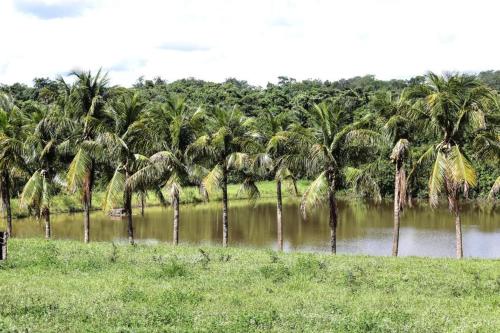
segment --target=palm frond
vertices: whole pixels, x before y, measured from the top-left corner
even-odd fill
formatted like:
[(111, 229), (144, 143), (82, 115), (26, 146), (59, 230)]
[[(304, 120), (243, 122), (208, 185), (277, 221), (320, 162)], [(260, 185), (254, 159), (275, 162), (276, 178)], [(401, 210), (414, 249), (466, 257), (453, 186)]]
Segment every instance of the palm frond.
[(455, 183), (464, 185), (464, 192), (466, 195), (467, 188), (477, 186), (477, 179), (476, 172), (474, 168), (470, 162), (462, 153), (457, 145), (456, 145), (451, 148), (451, 151), (447, 160), (449, 169)]
[(104, 211), (107, 212), (115, 208), (119, 205), (123, 205), (123, 195), (125, 188), (125, 176), (121, 167), (114, 170), (115, 171), (112, 178), (107, 186), (102, 206)]
[(447, 163), (445, 155), (440, 151), (438, 151), (436, 157), (431, 173), (429, 180), (429, 200), (432, 207), (437, 207), (439, 198), (439, 194), (440, 194), (443, 188), (445, 179), (446, 165)]
[(493, 199), (494, 198), (496, 194), (500, 192), (500, 175), (495, 181), (489, 193), (488, 197), (489, 199)]
[(307, 211), (314, 207), (318, 206), (324, 202), (326, 198), (328, 183), (324, 172), (323, 172), (312, 182), (304, 193), (301, 200), (300, 209), (303, 216), (305, 219)]
[(82, 188), (86, 177), (88, 177), (90, 170), (92, 162), (89, 156), (85, 150), (79, 149), (77, 153), (73, 159), (69, 167), (66, 178), (67, 188), (68, 186), (69, 191), (74, 192), (78, 189)]
[(222, 182), (223, 171), (221, 166), (217, 164), (203, 179), (201, 183), (202, 183), (203, 187), (210, 195), (220, 190), (221, 180)]

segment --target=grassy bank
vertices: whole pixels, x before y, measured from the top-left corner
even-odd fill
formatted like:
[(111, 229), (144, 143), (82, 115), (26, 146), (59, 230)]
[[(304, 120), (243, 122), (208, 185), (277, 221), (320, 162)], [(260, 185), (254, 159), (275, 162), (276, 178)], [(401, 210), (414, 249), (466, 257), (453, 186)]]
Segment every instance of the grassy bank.
[(0, 263), (0, 331), (109, 332), (201, 331), (208, 332), (294, 331), (329, 332), (386, 332), (492, 332), (500, 330), (500, 262), (496, 260), (464, 260), (351, 256), (333, 256), (316, 254), (279, 254), (270, 251), (212, 247), (203, 247), (203, 254), (198, 247), (145, 246), (115, 246), (110, 243), (95, 243), (87, 245), (78, 242), (11, 239), (10, 244), (10, 259)]
[[(53, 197), (51, 203), (51, 213), (58, 213), (78, 212), (82, 211), (81, 198), (79, 194), (73, 194), (61, 193)], [(203, 202), (203, 199), (196, 187), (185, 187), (181, 194), (181, 200), (182, 204)], [(275, 197), (276, 189), (276, 185), (274, 181), (263, 181), (257, 183), (262, 198), (271, 198)], [(29, 213), (27, 209), (20, 207), (19, 203), (19, 199), (15, 198), (11, 201), (13, 217), (17, 218), (26, 217)], [(228, 195), (230, 200), (246, 199), (245, 193), (238, 193), (240, 186), (239, 184), (230, 184), (228, 187)], [(103, 191), (94, 191), (93, 196), (93, 209), (101, 209), (105, 194)], [(146, 206), (156, 206), (161, 204), (158, 199), (152, 192), (147, 195)], [(301, 180), (296, 184), (301, 194), (307, 187), (310, 182), (306, 180)], [(217, 193), (210, 198), (211, 201), (217, 201), (221, 200), (221, 194)], [(138, 197), (134, 196), (134, 205), (140, 205)], [(289, 193), (283, 189), (283, 196), (289, 196)], [(167, 193), (164, 193), (165, 198), (169, 199)]]

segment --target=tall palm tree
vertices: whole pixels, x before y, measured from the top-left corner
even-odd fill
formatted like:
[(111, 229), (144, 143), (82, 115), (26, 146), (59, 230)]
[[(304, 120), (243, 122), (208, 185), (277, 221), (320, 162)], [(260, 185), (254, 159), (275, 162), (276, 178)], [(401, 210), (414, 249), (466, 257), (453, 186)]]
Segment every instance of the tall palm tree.
[(406, 172), (404, 166), (406, 158), (407, 160), (409, 149), (409, 141), (406, 139), (399, 139), (392, 151), (390, 157), (395, 166), (394, 205), (394, 224), (393, 229), (392, 252), (393, 257), (398, 255), (400, 226), (400, 212), (406, 201), (406, 191), (407, 187), (406, 176)]
[(132, 211), (132, 189), (125, 184), (131, 176), (141, 165), (141, 161), (147, 159), (142, 155), (138, 154), (139, 151), (145, 151), (147, 146), (150, 141), (148, 137), (149, 133), (142, 117), (146, 104), (140, 97), (137, 92), (132, 95), (128, 94), (124, 94), (111, 101), (106, 109), (106, 111), (112, 120), (111, 130), (100, 134), (96, 137), (96, 141), (106, 147), (107, 154), (111, 157), (115, 171), (106, 189), (105, 198), (103, 204), (104, 210), (107, 211), (122, 203), (124, 207), (127, 221), (127, 231), (130, 244), (134, 244), (134, 235)]
[(276, 207), (277, 245), (279, 250), (283, 251), (282, 190), (283, 183), (287, 183), (288, 190), (294, 195), (298, 195), (295, 178), (289, 167), (285, 163), (287, 155), (295, 153), (292, 147), (286, 143), (287, 134), (286, 131), (287, 127), (297, 120), (292, 113), (288, 111), (284, 111), (276, 113), (271, 110), (263, 110), (259, 115), (257, 119), (257, 126), (267, 142), (265, 152), (256, 155), (252, 164), (254, 170), (258, 173), (264, 173), (265, 176), (270, 176), (274, 178), (276, 182)]
[(419, 107), (413, 109), (412, 115), (415, 120), (421, 121), (434, 132), (436, 139), (417, 161), (414, 170), (418, 169), (424, 162), (433, 160), (429, 183), (429, 198), (432, 208), (438, 205), (439, 195), (443, 190), (447, 197), (449, 209), (455, 215), (456, 247), (456, 258), (463, 258), (463, 245), (460, 212), (460, 194), (467, 196), (469, 188), (477, 184), (476, 171), (463, 149), (465, 143), (475, 137), (478, 132), (487, 129), (486, 119), (493, 97), (491, 91), (480, 83), (474, 76), (451, 74), (440, 76), (430, 72), (426, 77), (426, 83), (413, 91), (412, 97), (422, 97), (417, 102)]
[(8, 236), (11, 236), (13, 232), (11, 207), (10, 203), (11, 193), (12, 178), (21, 174), (24, 169), (23, 148), (23, 142), (25, 134), (23, 130), (23, 125), (27, 122), (27, 117), (23, 114), (22, 110), (18, 108), (11, 97), (6, 94), (0, 93), (0, 194), (2, 201), (3, 207), (6, 211), (7, 229)]
[(406, 203), (407, 196), (406, 192), (407, 186), (405, 165), (409, 156), (409, 135), (411, 132), (411, 123), (406, 116), (412, 105), (408, 98), (408, 90), (403, 90), (399, 96), (396, 95), (389, 91), (381, 91), (374, 94), (370, 102), (371, 106), (377, 114), (380, 121), (386, 122), (382, 128), (393, 147), (390, 157), (391, 161), (395, 164), (394, 191), (394, 217), (392, 247), (392, 255), (397, 257), (399, 248), (400, 218), (401, 211)]
[(149, 158), (149, 163), (132, 175), (128, 182), (128, 186), (132, 188), (148, 188), (162, 186), (168, 191), (173, 209), (173, 244), (177, 245), (179, 241), (180, 213), (180, 195), (183, 186), (189, 179), (193, 168), (189, 163), (186, 153), (188, 147), (195, 139), (195, 129), (200, 126), (200, 113), (191, 111), (186, 102), (185, 98), (180, 96), (170, 96), (165, 102), (158, 105), (153, 105), (148, 112), (147, 121), (147, 126), (152, 133), (153, 141), (157, 143), (153, 148), (158, 151)]
[[(228, 178), (229, 173), (233, 170), (241, 170), (247, 167), (250, 162), (250, 157), (249, 153), (255, 153), (258, 151), (260, 136), (254, 129), (254, 119), (246, 116), (243, 113), (237, 106), (232, 107), (216, 107), (204, 112), (203, 116), (204, 126), (203, 132), (198, 137), (188, 148), (188, 154), (198, 160), (214, 167), (203, 180), (202, 184), (209, 194), (218, 189), (222, 190), (222, 200), (223, 210), (222, 215), (223, 237), (223, 246), (227, 247), (229, 239), (228, 196), (227, 192)], [(256, 186), (251, 182), (246, 182), (244, 187), (251, 196), (255, 196), (258, 192)]]
[(290, 158), (290, 163), (294, 164), (299, 163), (305, 165), (305, 169), (312, 173), (316, 173), (317, 177), (303, 194), (301, 205), (301, 210), (304, 215), (310, 207), (321, 203), (326, 193), (329, 208), (330, 248), (332, 253), (336, 254), (336, 245), (338, 218), (337, 212), (336, 193), (341, 176), (346, 172), (346, 178), (356, 187), (367, 187), (372, 192), (378, 192), (378, 187), (371, 177), (368, 169), (358, 168), (348, 168), (350, 162), (348, 153), (350, 148), (356, 146), (373, 144), (378, 135), (375, 131), (364, 128), (370, 120), (370, 115), (358, 120), (354, 119), (353, 113), (346, 110), (341, 103), (327, 100), (306, 110), (308, 118), (307, 127), (296, 126), (289, 131), (290, 144), (294, 144), (300, 147), (305, 152), (302, 156)]
[(104, 107), (106, 98), (108, 79), (106, 74), (103, 75), (100, 69), (95, 76), (90, 72), (82, 72), (78, 71), (70, 74), (76, 78), (76, 82), (71, 86), (67, 85), (61, 78), (61, 83), (66, 87), (66, 91), (68, 95), (67, 101), (67, 105), (78, 124), (77, 130), (68, 141), (76, 147), (76, 152), (70, 165), (67, 174), (67, 186), (70, 191), (81, 190), (82, 198), (84, 213), (84, 243), (90, 242), (90, 213), (92, 202), (92, 195), (95, 178), (96, 166), (97, 161), (105, 156), (98, 154), (104, 150), (99, 148), (96, 139), (99, 133), (104, 130), (102, 124), (105, 116)]

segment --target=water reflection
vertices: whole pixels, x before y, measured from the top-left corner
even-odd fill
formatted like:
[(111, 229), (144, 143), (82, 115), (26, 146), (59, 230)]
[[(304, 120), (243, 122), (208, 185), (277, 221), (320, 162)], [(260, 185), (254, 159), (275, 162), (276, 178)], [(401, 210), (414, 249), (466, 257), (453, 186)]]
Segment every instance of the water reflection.
[[(392, 225), (392, 206), (389, 202), (378, 205), (367, 203), (339, 201), (338, 253), (356, 253), (376, 255), (389, 255), (391, 251)], [(435, 256), (453, 257), (455, 240), (453, 218), (445, 208), (434, 210), (424, 207), (417, 207), (405, 211), (401, 221), (400, 248), (400, 255)], [(230, 204), (230, 241), (232, 245), (266, 248), (276, 248), (275, 205), (273, 201), (264, 199), (253, 206), (244, 201), (235, 201)], [(328, 209), (322, 206), (311, 212), (305, 221), (300, 215), (297, 201), (286, 201), (283, 206), (284, 236), (284, 246), (286, 251), (329, 251)], [(464, 256), (496, 258), (500, 257), (500, 220), (498, 214), (488, 214), (465, 207), (462, 212), (464, 247)], [(181, 219), (180, 238), (181, 242), (200, 244), (220, 244), (222, 240), (221, 233), (221, 211), (219, 203), (181, 206)], [(172, 238), (172, 211), (168, 208), (153, 207), (147, 209), (144, 218), (136, 211), (134, 218), (136, 238), (143, 241), (162, 242), (170, 242)], [(91, 239), (101, 241), (124, 241), (126, 237), (125, 220), (111, 218), (99, 211), (92, 214)], [(53, 238), (60, 239), (81, 239), (83, 234), (82, 215), (77, 213), (52, 216)], [(15, 236), (23, 238), (30, 237), (43, 237), (43, 225), (33, 219), (14, 220)]]

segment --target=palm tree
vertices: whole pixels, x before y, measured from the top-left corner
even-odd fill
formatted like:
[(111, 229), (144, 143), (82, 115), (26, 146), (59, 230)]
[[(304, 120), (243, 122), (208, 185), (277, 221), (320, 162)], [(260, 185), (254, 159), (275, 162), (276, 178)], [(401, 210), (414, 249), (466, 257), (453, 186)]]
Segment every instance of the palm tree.
[(94, 77), (91, 72), (74, 72), (70, 74), (76, 77), (76, 82), (70, 87), (60, 78), (61, 83), (66, 87), (66, 91), (68, 95), (66, 108), (69, 108), (72, 115), (78, 123), (76, 133), (66, 141), (77, 148), (67, 173), (67, 187), (71, 191), (81, 190), (84, 213), (84, 243), (90, 242), (90, 213), (92, 202), (92, 193), (94, 184), (97, 160), (105, 156), (98, 154), (104, 151), (95, 140), (98, 134), (103, 131), (102, 123), (105, 116), (104, 109), (106, 94), (106, 87), (108, 83), (107, 75), (102, 75), (100, 69)]
[(21, 174), (24, 168), (23, 151), (23, 138), (25, 134), (22, 128), (28, 119), (23, 113), (15, 104), (12, 98), (6, 94), (0, 93), (0, 193), (2, 200), (3, 206), (6, 211), (7, 227), (7, 235), (11, 236), (13, 232), (11, 207), (10, 203), (11, 193), (12, 178), (17, 175)]
[(26, 160), (29, 166), (33, 166), (35, 170), (24, 187), (20, 198), (21, 205), (35, 208), (37, 215), (45, 220), (45, 235), (46, 239), (50, 239), (51, 235), (50, 216), (50, 201), (57, 169), (60, 165), (57, 164), (58, 154), (57, 148), (68, 130), (71, 126), (71, 120), (67, 119), (61, 109), (57, 106), (49, 107), (37, 104), (30, 104), (26, 108), (30, 115), (29, 123), (24, 127), (29, 134), (24, 143)]
[(103, 204), (104, 210), (108, 211), (113, 208), (119, 203), (123, 203), (127, 220), (127, 228), (129, 243), (134, 245), (134, 236), (132, 210), (132, 189), (126, 183), (133, 173), (141, 166), (141, 162), (148, 158), (135, 152), (145, 151), (148, 144), (148, 132), (146, 126), (142, 117), (146, 104), (140, 97), (137, 92), (132, 95), (128, 94), (124, 94), (113, 100), (109, 104), (106, 111), (112, 120), (111, 131), (102, 133), (97, 136), (96, 141), (103, 144), (106, 148), (108, 155), (114, 163), (115, 171), (106, 189), (105, 198)]
[[(216, 107), (204, 112), (203, 116), (204, 126), (203, 132), (198, 137), (188, 148), (188, 156), (192, 156), (202, 162), (214, 166), (202, 181), (202, 184), (209, 194), (218, 189), (222, 190), (222, 198), (223, 210), (222, 215), (223, 237), (223, 246), (227, 248), (228, 242), (228, 196), (227, 192), (228, 176), (232, 170), (241, 170), (247, 168), (250, 162), (250, 157), (249, 153), (256, 153), (259, 148), (260, 135), (253, 129), (254, 119), (246, 116), (243, 113), (237, 106), (231, 108), (227, 107)], [(251, 182), (244, 182), (244, 188), (250, 193), (250, 197), (255, 197), (258, 193), (256, 186)]]
[(485, 116), (489, 111), (490, 104), (493, 99), (492, 92), (472, 76), (455, 74), (440, 76), (430, 72), (426, 77), (426, 83), (418, 87), (413, 93), (412, 97), (422, 97), (417, 101), (418, 107), (413, 110), (412, 115), (416, 121), (422, 121), (428, 129), (432, 130), (437, 138), (418, 160), (415, 166), (414, 171), (426, 161), (434, 160), (429, 181), (429, 199), (432, 207), (437, 207), (439, 194), (444, 190), (448, 200), (449, 209), (455, 215), (456, 247), (456, 258), (463, 258), (463, 252), (462, 229), (460, 215), (460, 194), (467, 196), (469, 188), (477, 184), (476, 171), (464, 151), (463, 147), (466, 142), (475, 137), (478, 132), (487, 129)]
[(271, 110), (264, 110), (259, 115), (257, 119), (258, 123), (258, 127), (265, 137), (267, 142), (265, 152), (256, 155), (253, 163), (253, 167), (257, 173), (264, 173), (265, 176), (270, 176), (274, 178), (276, 182), (276, 204), (277, 216), (276, 220), (277, 230), (277, 243), (279, 251), (283, 250), (282, 192), (282, 184), (287, 183), (288, 190), (294, 195), (298, 195), (295, 178), (289, 167), (285, 163), (287, 155), (295, 153), (292, 148), (286, 144), (287, 133), (286, 128), (297, 120), (290, 111), (284, 111), (276, 113)]
[(348, 112), (341, 104), (336, 101), (327, 100), (306, 110), (308, 118), (308, 127), (296, 126), (289, 131), (289, 144), (296, 144), (305, 153), (300, 156), (290, 158), (290, 163), (304, 165), (306, 170), (319, 174), (303, 194), (301, 205), (301, 210), (304, 216), (309, 208), (322, 202), (324, 194), (326, 194), (329, 208), (330, 244), (331, 252), (336, 254), (336, 234), (338, 222), (337, 205), (335, 196), (342, 173), (346, 173), (347, 180), (359, 189), (365, 188), (374, 193), (378, 192), (378, 187), (368, 172), (370, 168), (348, 168), (349, 162), (349, 149), (355, 146), (373, 144), (378, 136), (376, 132), (363, 128), (370, 121), (370, 116), (366, 116), (359, 120), (355, 120), (352, 112)]
[(392, 253), (393, 256), (398, 256), (400, 224), (400, 212), (406, 201), (406, 191), (407, 187), (406, 176), (406, 172), (404, 166), (405, 161), (407, 158), (409, 150), (409, 141), (406, 139), (399, 139), (392, 151), (390, 157), (395, 166), (395, 175), (394, 198), (394, 225), (393, 230)]
[(406, 161), (409, 156), (409, 134), (412, 132), (410, 128), (411, 123), (406, 115), (412, 106), (408, 98), (408, 91), (404, 89), (398, 97), (389, 91), (382, 91), (375, 93), (370, 102), (371, 106), (377, 113), (380, 120), (385, 122), (382, 128), (385, 133), (388, 134), (388, 138), (394, 146), (390, 155), (390, 159), (395, 165), (394, 198), (394, 218), (392, 248), (392, 256), (398, 256), (400, 225), (400, 213), (406, 203), (407, 196), (406, 191), (407, 187), (405, 165)]
[(127, 183), (132, 189), (163, 186), (168, 191), (173, 209), (173, 244), (177, 245), (179, 241), (180, 213), (180, 195), (183, 185), (189, 178), (194, 168), (189, 165), (186, 153), (188, 146), (195, 140), (195, 129), (200, 126), (199, 122), (201, 113), (191, 112), (184, 97), (178, 96), (170, 96), (164, 103), (150, 107), (147, 118), (147, 126), (152, 133), (153, 141), (159, 143), (153, 148), (159, 151), (150, 157), (148, 164), (133, 174)]

